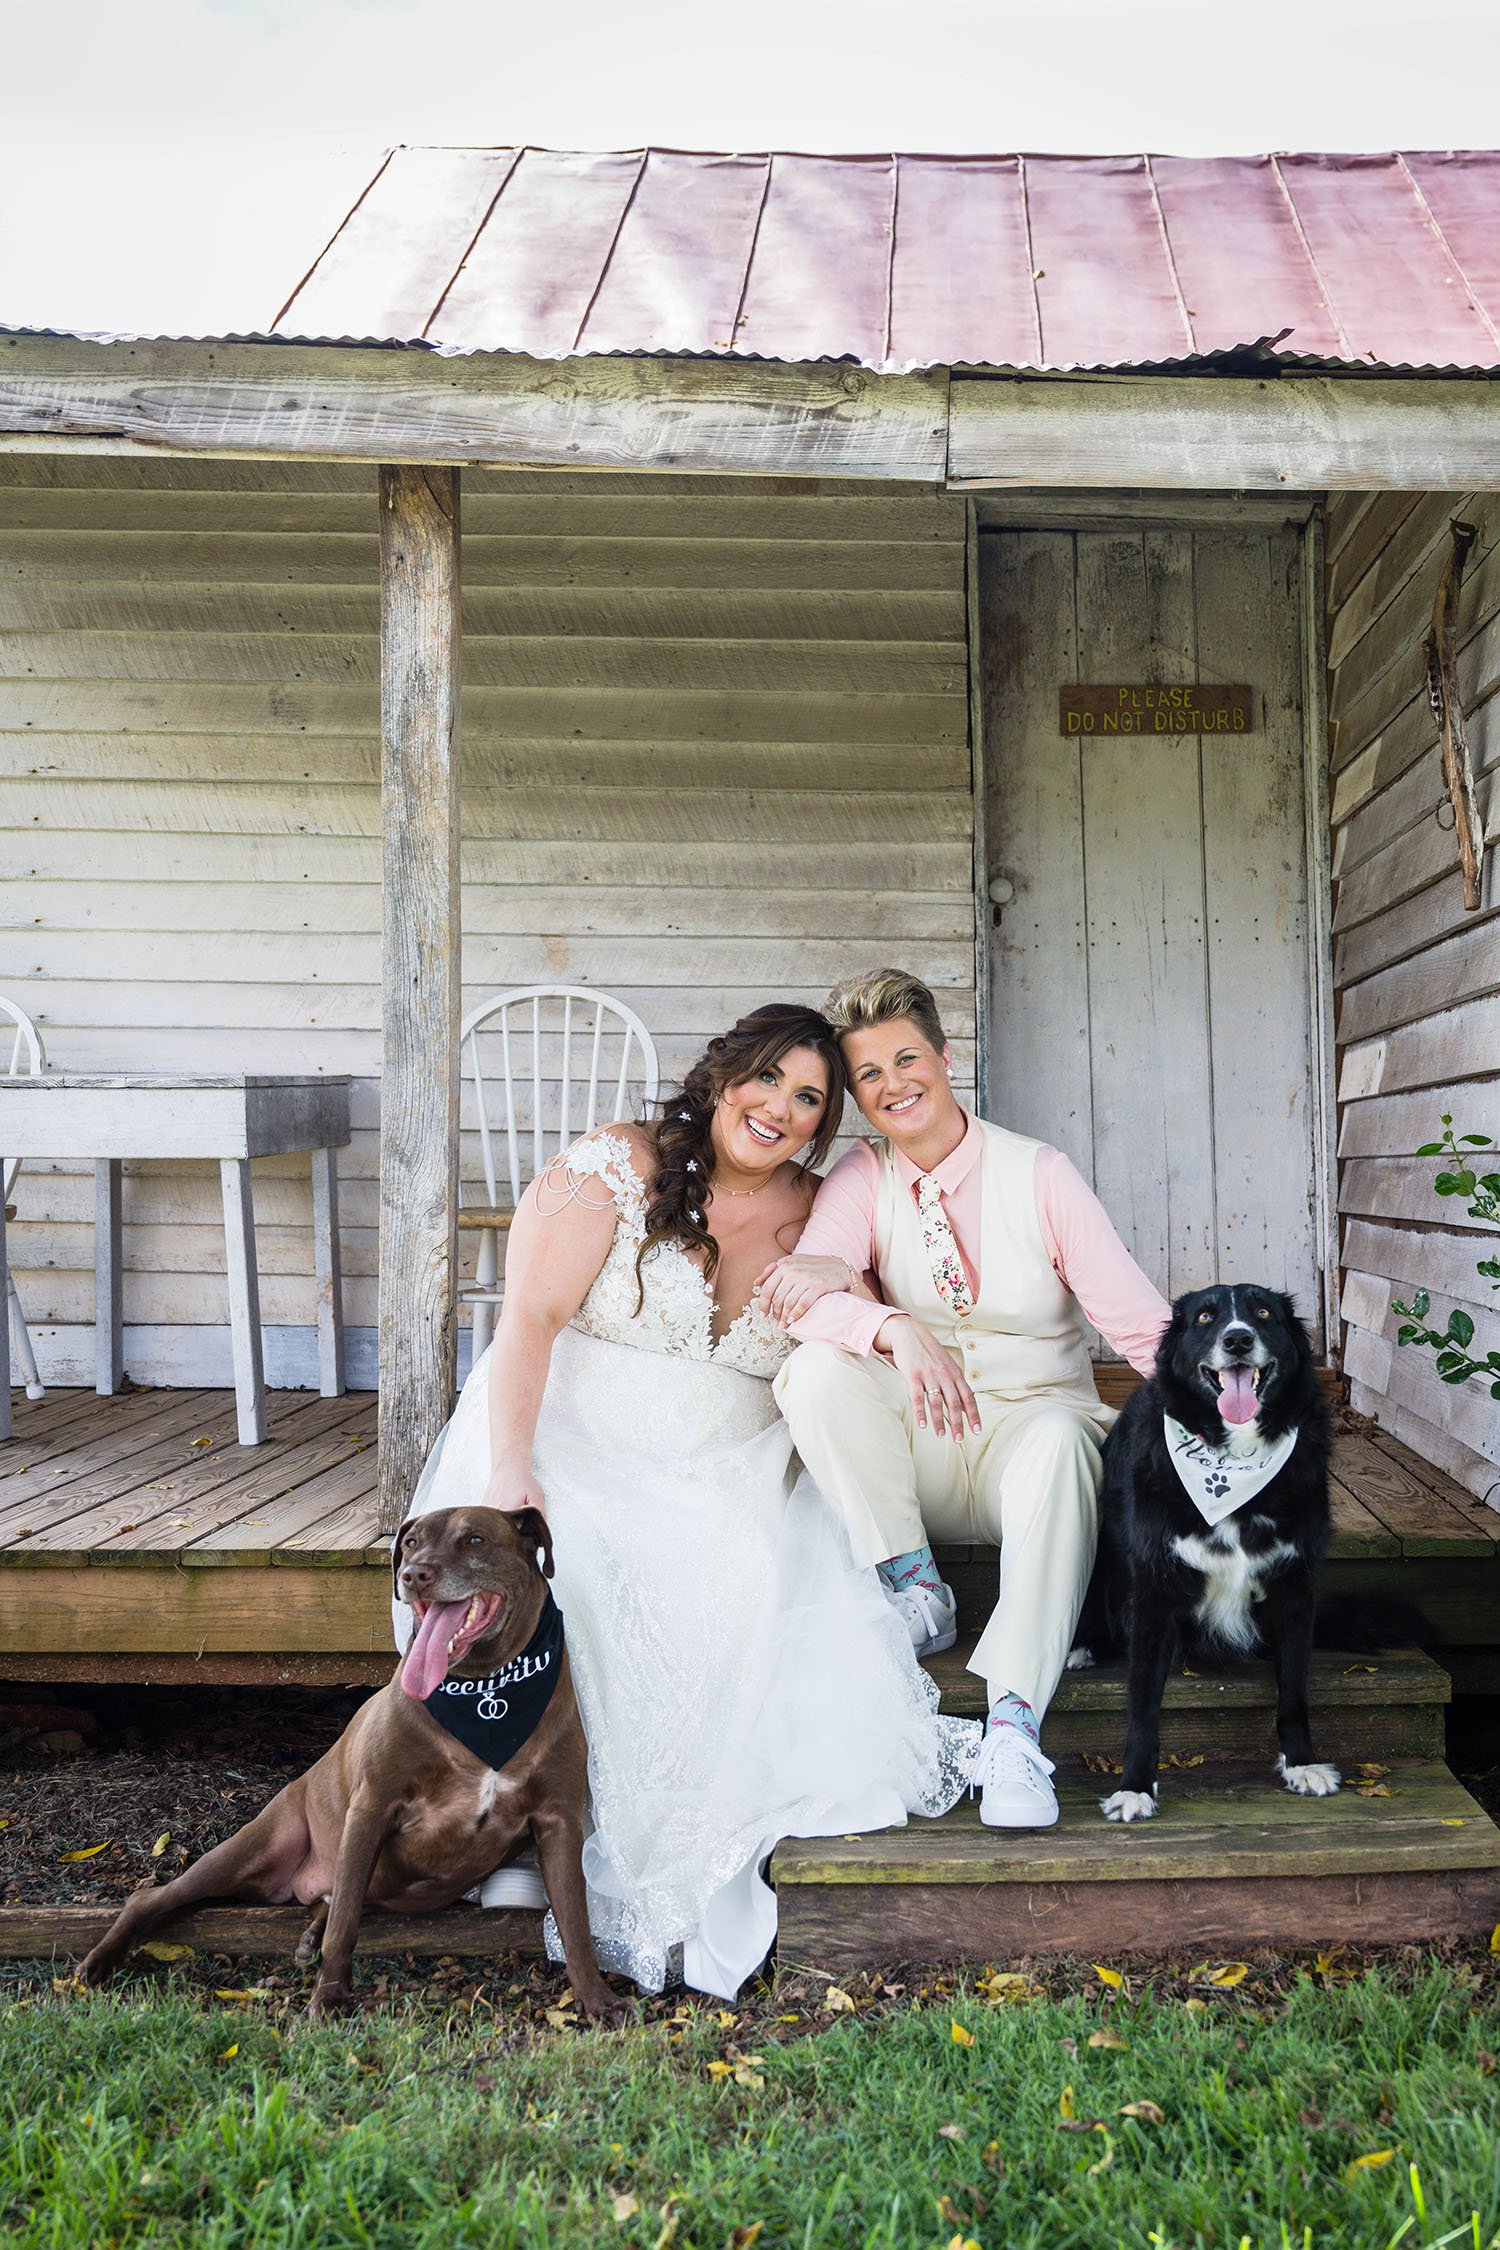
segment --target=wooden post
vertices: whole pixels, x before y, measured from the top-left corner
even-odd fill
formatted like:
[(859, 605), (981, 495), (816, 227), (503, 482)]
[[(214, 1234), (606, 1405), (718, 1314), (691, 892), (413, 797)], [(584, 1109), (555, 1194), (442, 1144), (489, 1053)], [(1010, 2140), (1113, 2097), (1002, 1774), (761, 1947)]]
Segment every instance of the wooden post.
[(456, 469), (383, 466), (379, 473), (382, 634), (383, 1029), (380, 1119), (379, 1346), (380, 1528), (391, 1533), (404, 1515), (423, 1464), (452, 1407), (456, 1364), (455, 1291), (459, 1053), (460, 495)]

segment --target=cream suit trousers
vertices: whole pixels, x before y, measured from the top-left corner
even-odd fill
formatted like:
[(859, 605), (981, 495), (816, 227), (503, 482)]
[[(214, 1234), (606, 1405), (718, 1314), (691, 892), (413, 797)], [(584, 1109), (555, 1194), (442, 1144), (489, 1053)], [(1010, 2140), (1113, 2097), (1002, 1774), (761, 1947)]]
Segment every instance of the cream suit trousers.
[(805, 1466), (846, 1518), (856, 1562), (867, 1566), (930, 1542), (995, 1544), (1000, 1549), (999, 1598), (967, 1668), (986, 1679), (992, 1700), (1006, 1690), (1023, 1698), (1040, 1717), (1050, 1702), (1069, 1651), (1095, 1555), (1103, 1431), (1071, 1406), (1035, 1399), (1020, 1403), (978, 1395), (982, 1429), (956, 1440), (917, 1426), (905, 1381), (887, 1362), (814, 1341), (798, 1347), (776, 1378), (775, 1393)]

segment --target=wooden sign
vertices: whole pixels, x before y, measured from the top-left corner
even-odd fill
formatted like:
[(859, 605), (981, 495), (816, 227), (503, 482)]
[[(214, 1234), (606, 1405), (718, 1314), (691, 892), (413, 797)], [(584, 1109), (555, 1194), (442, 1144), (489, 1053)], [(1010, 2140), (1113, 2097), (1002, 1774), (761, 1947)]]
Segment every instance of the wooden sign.
[(1255, 697), (1250, 686), (1156, 685), (1063, 686), (1059, 692), (1060, 733), (1068, 737), (1132, 736), (1182, 734), (1243, 735), (1255, 726)]

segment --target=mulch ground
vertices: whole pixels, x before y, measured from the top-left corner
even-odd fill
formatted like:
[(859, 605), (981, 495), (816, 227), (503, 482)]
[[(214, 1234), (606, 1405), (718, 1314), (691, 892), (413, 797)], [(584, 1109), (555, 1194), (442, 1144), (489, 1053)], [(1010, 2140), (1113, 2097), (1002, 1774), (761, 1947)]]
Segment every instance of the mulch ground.
[(243, 1826), (270, 1798), (332, 1745), (362, 1698), (347, 1692), (227, 1689), (131, 1689), (46, 1691), (0, 1687), (0, 1904), (91, 1904), (124, 1900), (141, 1882), (175, 1872)]

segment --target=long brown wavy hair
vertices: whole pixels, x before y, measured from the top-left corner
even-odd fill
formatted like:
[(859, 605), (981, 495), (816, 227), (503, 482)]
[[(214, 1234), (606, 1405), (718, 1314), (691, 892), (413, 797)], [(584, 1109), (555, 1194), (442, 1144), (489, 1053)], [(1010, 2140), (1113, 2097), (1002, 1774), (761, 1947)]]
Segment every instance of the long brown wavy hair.
[(705, 1206), (715, 1167), (711, 1120), (724, 1091), (751, 1079), (801, 1045), (821, 1056), (828, 1074), (827, 1102), (817, 1130), (807, 1145), (801, 1168), (806, 1174), (822, 1162), (837, 1135), (848, 1082), (835, 1031), (822, 1013), (802, 1005), (775, 1003), (753, 1010), (713, 1040), (687, 1073), (679, 1092), (662, 1100), (657, 1117), (648, 1121), (655, 1161), (645, 1211), (645, 1236), (637, 1256), (638, 1308), (645, 1301), (640, 1269), (647, 1252), (660, 1242), (674, 1240), (704, 1252), (702, 1271), (711, 1281), (718, 1265), (719, 1246), (707, 1226)]

